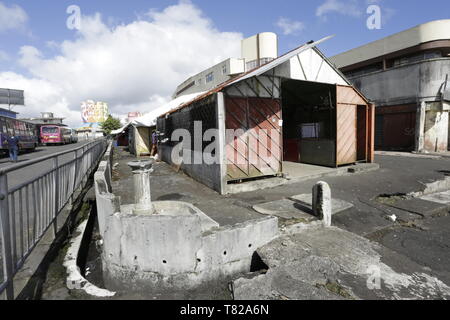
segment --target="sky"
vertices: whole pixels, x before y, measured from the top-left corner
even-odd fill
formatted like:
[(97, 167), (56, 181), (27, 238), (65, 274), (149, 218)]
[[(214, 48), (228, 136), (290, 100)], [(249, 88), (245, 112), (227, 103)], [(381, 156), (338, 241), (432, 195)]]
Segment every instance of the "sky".
[[(279, 54), (284, 53), (310, 40), (318, 40), (329, 35), (336, 35), (318, 47), (329, 57), (432, 20), (450, 19), (450, 0), (411, 1), (395, 0), (284, 0), (273, 1), (258, 0), (126, 0), (68, 0), (10, 1), (0, 0), (0, 88), (25, 89), (26, 106), (13, 107), (20, 117), (37, 117), (42, 112), (52, 112), (58, 117), (65, 117), (68, 124), (75, 128), (81, 126), (80, 102), (89, 99), (107, 102), (113, 115), (122, 116), (134, 111), (149, 112), (169, 101), (177, 85), (190, 76), (230, 57), (240, 57), (240, 40), (260, 32), (276, 32), (279, 38)], [(381, 24), (379, 29), (368, 29), (367, 21), (373, 13), (366, 10), (375, 4), (381, 10)], [(75, 19), (77, 11), (72, 8), (79, 8), (80, 20)]]

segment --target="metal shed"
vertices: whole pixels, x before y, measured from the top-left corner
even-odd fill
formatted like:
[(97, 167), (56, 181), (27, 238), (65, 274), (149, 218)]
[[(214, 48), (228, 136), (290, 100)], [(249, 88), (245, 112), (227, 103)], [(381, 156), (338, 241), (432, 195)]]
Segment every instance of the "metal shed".
[[(315, 46), (328, 38), (318, 42), (306, 44), (260, 67), (250, 71), (224, 83), (210, 91), (158, 118), (157, 128), (165, 138), (159, 149), (163, 160), (169, 163), (173, 163), (174, 148), (179, 144), (171, 139), (175, 129), (184, 129), (193, 136), (201, 131), (202, 136), (211, 129), (216, 129), (217, 133), (214, 137), (217, 147), (213, 150), (208, 149), (208, 142), (184, 144), (180, 153), (189, 152), (192, 161), (184, 161), (179, 166), (185, 173), (223, 194), (227, 192), (227, 185), (253, 179), (275, 176), (283, 174), (283, 161), (335, 167), (362, 162), (373, 162), (374, 152), (374, 106), (367, 101), (323, 55)], [(218, 159), (217, 163), (207, 164), (196, 160), (203, 159), (205, 153)]]

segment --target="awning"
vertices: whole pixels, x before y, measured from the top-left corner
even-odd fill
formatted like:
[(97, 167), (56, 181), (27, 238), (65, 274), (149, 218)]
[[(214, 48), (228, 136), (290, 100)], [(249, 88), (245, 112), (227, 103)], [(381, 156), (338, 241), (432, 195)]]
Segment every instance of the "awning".
[(135, 119), (127, 124), (123, 127), (117, 130), (112, 131), (111, 134), (115, 135), (120, 134), (123, 132), (131, 125), (135, 127), (149, 127), (156, 126), (156, 121), (158, 117), (170, 111), (171, 110), (176, 108), (204, 94), (206, 92), (200, 92), (198, 93), (190, 94), (181, 96), (154, 110), (140, 117)]

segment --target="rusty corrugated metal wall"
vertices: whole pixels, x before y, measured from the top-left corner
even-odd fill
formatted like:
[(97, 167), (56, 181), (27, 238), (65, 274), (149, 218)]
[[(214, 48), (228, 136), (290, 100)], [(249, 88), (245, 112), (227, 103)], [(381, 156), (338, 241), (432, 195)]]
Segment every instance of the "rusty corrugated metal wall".
[(367, 160), (368, 156), (366, 147), (369, 143), (369, 135), (368, 130), (370, 129), (369, 114), (369, 107), (367, 103), (353, 87), (337, 85), (336, 88), (336, 120), (337, 124), (336, 141), (336, 166), (354, 163), (360, 160)]
[(277, 99), (250, 97), (245, 98), (228, 96), (225, 98), (226, 120), (226, 126), (227, 130), (242, 130), (243, 134), (227, 138), (226, 152), (227, 156), (227, 175), (228, 181), (232, 181), (267, 176), (280, 174), (282, 171), (282, 146), (281, 115), (281, 102)]
[(342, 104), (338, 104), (336, 112), (337, 112), (337, 126), (336, 149), (336, 161), (338, 166), (351, 163), (355, 163), (357, 160), (357, 110), (355, 105)]

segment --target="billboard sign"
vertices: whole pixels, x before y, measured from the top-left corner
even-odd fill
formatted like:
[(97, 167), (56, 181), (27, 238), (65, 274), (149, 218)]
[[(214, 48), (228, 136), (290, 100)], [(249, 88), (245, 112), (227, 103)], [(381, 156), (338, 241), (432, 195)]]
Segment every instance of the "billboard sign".
[(128, 113), (128, 120), (129, 122), (133, 121), (133, 120), (138, 118), (142, 116), (143, 115), (139, 112), (132, 112)]
[(0, 104), (15, 105), (25, 105), (24, 98), (24, 91), (22, 90), (8, 89), (1, 89), (0, 87)]
[(109, 113), (107, 103), (103, 102), (95, 102), (91, 100), (87, 100), (87, 101), (81, 103), (82, 119), (83, 123), (100, 123), (106, 121), (107, 118)]

